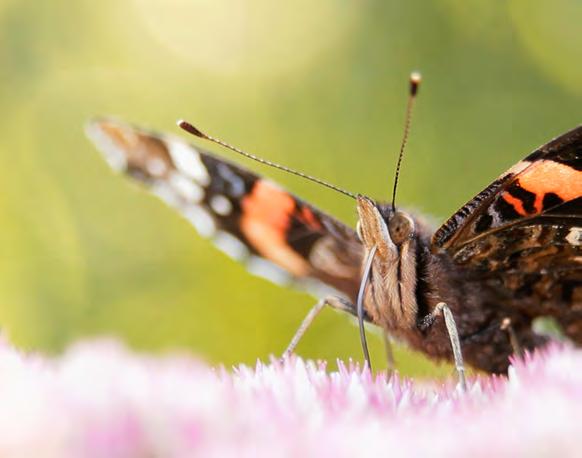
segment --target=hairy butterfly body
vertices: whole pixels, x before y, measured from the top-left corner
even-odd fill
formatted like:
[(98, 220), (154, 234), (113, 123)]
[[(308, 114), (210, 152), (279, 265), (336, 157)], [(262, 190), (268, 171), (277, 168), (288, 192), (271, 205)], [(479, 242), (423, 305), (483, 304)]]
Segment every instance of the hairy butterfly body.
[(366, 260), (370, 258), (369, 283), (363, 294), (363, 318), (432, 358), (452, 360), (454, 354), (446, 328), (432, 325), (439, 304), (446, 303), (454, 318), (464, 359), (472, 366), (493, 373), (505, 373), (515, 346), (502, 324), (511, 323), (512, 335), (524, 349), (534, 349), (547, 341), (531, 329), (533, 320), (544, 315), (554, 317), (573, 341), (582, 345), (582, 126), (575, 129), (542, 146), (487, 187), (436, 231), (420, 217), (357, 195), (358, 227), (356, 231), (298, 198), (273, 183), (178, 138), (155, 133), (106, 118), (88, 125), (88, 134), (113, 167), (137, 179), (188, 219), (203, 236), (210, 237), (222, 251), (248, 266), (249, 270), (279, 283), (300, 286), (327, 300), (322, 302), (357, 316), (357, 298)]

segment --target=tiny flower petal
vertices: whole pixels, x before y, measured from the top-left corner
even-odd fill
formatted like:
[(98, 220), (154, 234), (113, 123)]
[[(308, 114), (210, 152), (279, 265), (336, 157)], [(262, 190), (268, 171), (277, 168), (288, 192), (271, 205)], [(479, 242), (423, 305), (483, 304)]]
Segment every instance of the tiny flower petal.
[(467, 393), (460, 393), (453, 383), (405, 380), (393, 375), (388, 381), (383, 375), (375, 376), (353, 364), (338, 362), (338, 370), (326, 372), (326, 364), (293, 357), (282, 363), (275, 359), (268, 364), (259, 362), (253, 367), (241, 365), (232, 370), (214, 369), (188, 356), (155, 357), (137, 354), (115, 341), (86, 342), (74, 346), (58, 359), (23, 354), (2, 340), (0, 352), (0, 456), (50, 456), (119, 457), (152, 456), (268, 457), (275, 456), (529, 456), (533, 455), (572, 456), (579, 452), (578, 442), (582, 428), (582, 351), (559, 345), (514, 362), (508, 377), (476, 377), (470, 380)]

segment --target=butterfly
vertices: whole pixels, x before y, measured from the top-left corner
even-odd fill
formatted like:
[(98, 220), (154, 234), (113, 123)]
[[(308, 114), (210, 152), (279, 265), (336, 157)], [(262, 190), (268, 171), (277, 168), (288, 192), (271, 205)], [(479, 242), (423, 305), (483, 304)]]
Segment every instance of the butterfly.
[[(247, 266), (250, 272), (281, 284), (301, 287), (321, 298), (303, 323), (290, 348), (294, 348), (305, 329), (325, 305), (353, 315), (386, 331), (390, 336), (436, 360), (463, 360), (478, 369), (491, 373), (505, 373), (515, 349), (532, 350), (546, 344), (549, 338), (533, 331), (532, 324), (538, 317), (553, 317), (570, 340), (582, 345), (582, 125), (546, 143), (508, 170), (456, 212), (437, 231), (421, 216), (364, 196), (341, 191), (355, 199), (358, 217), (356, 230), (292, 194), (275, 183), (175, 136), (157, 133), (108, 118), (90, 121), (86, 132), (113, 168), (130, 176), (182, 214), (202, 236), (210, 238), (221, 251)], [(199, 131), (186, 122), (181, 125), (192, 133), (240, 151)], [(437, 326), (444, 319), (446, 326)]]

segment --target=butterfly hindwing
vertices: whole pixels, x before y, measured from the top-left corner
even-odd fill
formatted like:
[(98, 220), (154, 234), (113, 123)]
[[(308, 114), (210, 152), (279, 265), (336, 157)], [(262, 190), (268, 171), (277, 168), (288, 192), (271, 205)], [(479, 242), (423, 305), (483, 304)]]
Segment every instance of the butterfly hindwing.
[(274, 184), (239, 166), (224, 160), (176, 137), (158, 134), (110, 119), (100, 119), (90, 123), (86, 131), (112, 167), (129, 175), (141, 183), (188, 219), (201, 235), (211, 238), (219, 248), (233, 258), (245, 264), (251, 272), (279, 283), (297, 283), (319, 295), (326, 292), (322, 288), (329, 287), (352, 299), (357, 291), (363, 249), (354, 232), (344, 224), (318, 210)]

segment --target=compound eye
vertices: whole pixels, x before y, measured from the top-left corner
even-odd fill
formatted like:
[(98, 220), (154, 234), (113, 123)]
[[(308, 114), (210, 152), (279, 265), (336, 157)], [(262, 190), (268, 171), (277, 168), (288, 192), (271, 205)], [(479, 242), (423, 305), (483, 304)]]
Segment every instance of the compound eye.
[(360, 220), (358, 220), (356, 226), (356, 233), (359, 240), (363, 243), (363, 239), (361, 227), (361, 223)]
[(409, 216), (401, 212), (397, 212), (390, 220), (388, 224), (388, 228), (390, 236), (394, 244), (400, 245), (412, 237), (414, 230), (414, 224)]

